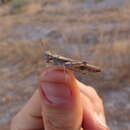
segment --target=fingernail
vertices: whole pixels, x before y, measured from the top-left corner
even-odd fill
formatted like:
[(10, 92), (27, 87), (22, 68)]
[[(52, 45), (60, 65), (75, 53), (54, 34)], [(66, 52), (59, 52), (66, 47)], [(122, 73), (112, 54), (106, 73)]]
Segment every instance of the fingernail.
[(42, 80), (40, 84), (40, 87), (43, 97), (47, 102), (48, 103), (52, 104), (57, 105), (69, 104), (71, 101), (72, 97), (72, 93), (71, 89), (72, 91), (71, 81), (72, 77), (66, 72), (61, 71), (57, 70), (50, 70), (46, 72), (42, 75)]
[(95, 114), (95, 118), (98, 126), (102, 128), (104, 128), (104, 130), (109, 130), (109, 128), (106, 123), (102, 115), (99, 115)]

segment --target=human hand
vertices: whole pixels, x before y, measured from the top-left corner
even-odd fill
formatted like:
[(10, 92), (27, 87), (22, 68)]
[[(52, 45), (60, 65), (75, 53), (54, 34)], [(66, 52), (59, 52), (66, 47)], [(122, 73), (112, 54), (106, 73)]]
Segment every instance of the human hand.
[(67, 70), (61, 69), (49, 69), (43, 73), (39, 79), (38, 85), (39, 89), (37, 90), (36, 91), (32, 97), (24, 107), (12, 120), (11, 126), (11, 130), (79, 130), (82, 128), (85, 130), (108, 130), (108, 128), (106, 124), (103, 105), (102, 101), (93, 88), (85, 85), (77, 80), (71, 72)]

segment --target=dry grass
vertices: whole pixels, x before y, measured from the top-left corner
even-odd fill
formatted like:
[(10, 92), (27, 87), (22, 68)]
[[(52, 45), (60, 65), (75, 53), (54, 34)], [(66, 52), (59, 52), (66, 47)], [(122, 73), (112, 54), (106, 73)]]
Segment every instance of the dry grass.
[(43, 51), (42, 49), (41, 51), (41, 44), (34, 44), (27, 42), (17, 42), (17, 41), (13, 43), (9, 42), (10, 43), (4, 43), (0, 45), (0, 63), (1, 67), (6, 65), (10, 66), (14, 65), (12, 66), (17, 66), (19, 71), (16, 73), (18, 73), (17, 77), (19, 75), (21, 78), (25, 78), (27, 76), (31, 75), (33, 72), (38, 71), (38, 66), (40, 65), (41, 67), (41, 62), (43, 67), (44, 66), (42, 62)]
[[(105, 88), (110, 88), (121, 87), (120, 81), (121, 82), (127, 84), (129, 80), (130, 74), (130, 70), (129, 65), (130, 67), (130, 60), (129, 62), (130, 56), (130, 46), (129, 41), (124, 41), (126, 42), (117, 42), (110, 44), (100, 44), (86, 48), (87, 54), (92, 53), (90, 57), (91, 60), (89, 60), (90, 62), (101, 67), (103, 71), (101, 75), (90, 76), (90, 81), (95, 80), (98, 76), (98, 81), (96, 81), (100, 87), (100, 88), (104, 88), (104, 82), (105, 84)], [(45, 66), (42, 57), (44, 53), (44, 48), (42, 48), (41, 43), (39, 42), (35, 43), (37, 44), (32, 43), (14, 42), (16, 43), (4, 43), (0, 45), (0, 61), (1, 66), (8, 65), (12, 65), (17, 66), (19, 70), (18, 72), (20, 77), (18, 78), (25, 78), (29, 76), (33, 73), (35, 73), (40, 72)], [(86, 53), (82, 54), (85, 57), (87, 57)], [(78, 44), (77, 47), (78, 49)], [(66, 53), (65, 51), (64, 54)]]
[(102, 75), (100, 75), (100, 83), (99, 80), (96, 81), (99, 88), (103, 89), (104, 87), (107, 88), (121, 88), (126, 86), (127, 87), (129, 83), (130, 71), (130, 60), (129, 62), (130, 56), (130, 45), (129, 41), (124, 41), (126, 42), (116, 42), (112, 44), (105, 44), (97, 45), (94, 50), (93, 57), (92, 55), (92, 60), (93, 60), (95, 64), (97, 64), (102, 67), (103, 71)]

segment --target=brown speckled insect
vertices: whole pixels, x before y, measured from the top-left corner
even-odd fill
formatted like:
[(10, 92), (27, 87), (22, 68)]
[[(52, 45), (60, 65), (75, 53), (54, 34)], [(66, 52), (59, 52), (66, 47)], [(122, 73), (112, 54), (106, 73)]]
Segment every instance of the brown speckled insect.
[(61, 66), (65, 67), (66, 68), (76, 72), (85, 73), (86, 71), (93, 72), (101, 72), (101, 69), (95, 66), (89, 64), (85, 61), (81, 61), (70, 59), (72, 58), (68, 58), (55, 54), (54, 54), (49, 51), (47, 51), (46, 53), (45, 51), (44, 60), (48, 63), (50, 63), (54, 65)]

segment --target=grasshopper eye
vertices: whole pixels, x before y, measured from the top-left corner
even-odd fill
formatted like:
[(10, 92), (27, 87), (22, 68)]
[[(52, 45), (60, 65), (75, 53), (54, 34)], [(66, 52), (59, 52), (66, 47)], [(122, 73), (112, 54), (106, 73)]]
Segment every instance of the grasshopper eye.
[(52, 57), (45, 55), (44, 55), (43, 59), (48, 62), (53, 59), (52, 58)]

